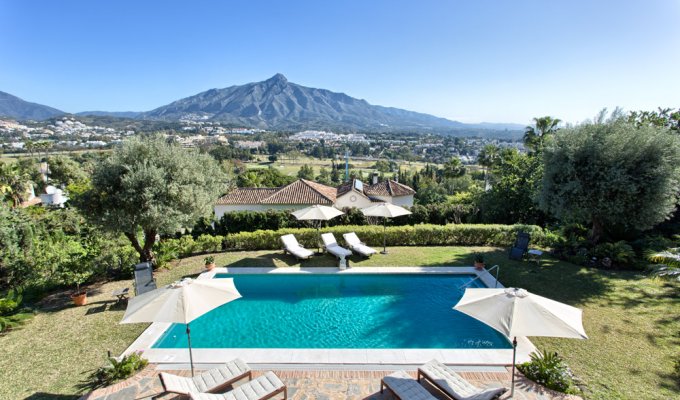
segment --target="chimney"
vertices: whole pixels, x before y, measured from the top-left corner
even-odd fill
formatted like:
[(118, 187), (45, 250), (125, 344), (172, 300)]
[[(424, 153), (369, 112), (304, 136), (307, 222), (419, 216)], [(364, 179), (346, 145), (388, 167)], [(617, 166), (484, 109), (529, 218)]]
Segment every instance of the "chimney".
[(377, 173), (373, 173), (372, 180), (372, 184), (374, 185), (378, 183), (378, 179), (379, 177)]

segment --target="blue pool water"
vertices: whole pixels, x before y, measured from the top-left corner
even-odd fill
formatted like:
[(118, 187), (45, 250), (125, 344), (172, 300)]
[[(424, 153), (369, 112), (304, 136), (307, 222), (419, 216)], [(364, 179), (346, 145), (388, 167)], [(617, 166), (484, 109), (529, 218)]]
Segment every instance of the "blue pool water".
[[(472, 279), (472, 275), (378, 274), (237, 274), (233, 275), (219, 274), (216, 278), (234, 278), (235, 285), (243, 297), (220, 307), (191, 322), (192, 347), (199, 348), (427, 348), (512, 348), (504, 336), (480, 322), (452, 309), (463, 294), (458, 288)], [(154, 344), (153, 348), (184, 348), (188, 347), (184, 324), (173, 324)], [(470, 287), (483, 287), (477, 280)]]

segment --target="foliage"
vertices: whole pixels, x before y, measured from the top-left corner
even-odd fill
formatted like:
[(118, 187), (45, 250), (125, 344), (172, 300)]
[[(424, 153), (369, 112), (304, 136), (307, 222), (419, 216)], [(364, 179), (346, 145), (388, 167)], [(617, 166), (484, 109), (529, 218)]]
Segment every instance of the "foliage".
[(536, 152), (541, 150), (547, 137), (554, 134), (559, 129), (557, 126), (561, 123), (560, 119), (549, 117), (551, 116), (544, 116), (546, 117), (534, 118), (535, 127), (529, 126), (525, 127), (524, 142), (525, 146), (532, 151)]
[(518, 369), (528, 378), (548, 388), (564, 393), (576, 393), (574, 386), (573, 375), (562, 357), (555, 352), (537, 350), (537, 351), (530, 354), (531, 361), (518, 365)]
[(587, 224), (591, 226), (590, 238), (595, 244), (606, 231), (645, 230), (669, 217), (675, 209), (680, 191), (680, 138), (666, 129), (650, 126), (635, 126), (615, 115), (608, 121), (600, 120), (561, 130), (544, 150), (544, 170), (542, 190), (539, 197), (541, 208), (563, 221)]
[(636, 255), (632, 247), (626, 241), (619, 241), (617, 242), (610, 242), (602, 243), (594, 247), (590, 253), (593, 256), (600, 260), (599, 266), (600, 265), (605, 268), (624, 268), (632, 266), (636, 258)]
[(89, 180), (88, 174), (81, 168), (80, 164), (69, 157), (63, 156), (55, 156), (48, 159), (49, 171), (48, 177), (52, 182), (52, 184), (64, 185), (81, 184)]
[(651, 252), (647, 255), (647, 259), (654, 264), (653, 269), (653, 274), (658, 277), (664, 279), (680, 281), (680, 248), (670, 248), (660, 252)]
[[(527, 225), (468, 225), (464, 224), (434, 225), (423, 224), (412, 226), (397, 226), (387, 227), (385, 234), (387, 246), (444, 246), (453, 245), (476, 246), (510, 246), (514, 241), (518, 231), (530, 232), (532, 239), (532, 245), (543, 247), (549, 247), (545, 233), (540, 227)], [(267, 230), (229, 234), (224, 237), (225, 248), (230, 249), (248, 250), (277, 249), (281, 248), (280, 237), (286, 234), (294, 234), (302, 245), (312, 248), (318, 243), (318, 232), (313, 228), (289, 229), (274, 231)], [(324, 231), (333, 233), (339, 242), (344, 245), (342, 235), (353, 231), (368, 245), (376, 246), (383, 243), (383, 229), (379, 226), (336, 226), (323, 229)]]
[[(227, 184), (225, 175), (212, 157), (168, 143), (160, 135), (144, 138), (134, 138), (127, 140), (112, 152), (109, 158), (96, 164), (92, 177), (92, 187), (88, 192), (79, 197), (78, 205), (92, 222), (106, 230), (125, 234), (139, 254), (141, 261), (153, 261), (153, 246), (157, 234), (173, 234), (184, 227), (188, 227), (201, 217), (209, 215), (212, 210), (212, 204)], [(138, 237), (140, 230), (144, 238), (142, 242)]]
[(674, 131), (680, 134), (680, 109), (674, 110), (671, 108), (663, 108), (659, 107), (657, 111), (634, 111), (628, 114), (628, 121), (637, 125), (638, 126), (643, 126), (648, 125), (660, 127), (665, 127)]
[(90, 376), (91, 382), (91, 388), (95, 388), (108, 386), (118, 381), (126, 379), (130, 377), (148, 365), (148, 360), (142, 357), (142, 352), (135, 352), (119, 359), (112, 357), (108, 357), (108, 364), (98, 369)]
[(300, 168), (297, 174), (297, 177), (303, 179), (309, 180), (313, 180), (314, 178), (314, 171), (311, 165), (305, 164), (300, 167)]
[(284, 186), (293, 182), (296, 178), (285, 175), (278, 170), (272, 167), (260, 169), (249, 169), (239, 174), (236, 182), (238, 187), (277, 187)]
[(485, 262), (484, 255), (481, 253), (476, 253), (473, 255), (473, 259), (475, 263), (479, 263), (482, 264)]
[[(475, 216), (478, 211), (473, 195), (460, 195), (449, 199), (447, 204), (416, 205), (410, 208), (412, 214), (407, 216), (393, 219), (387, 221), (387, 226), (395, 226), (419, 224), (427, 224), (470, 223), (475, 222)], [(276, 230), (284, 228), (302, 228), (310, 226), (304, 221), (299, 221), (290, 215), (289, 211), (279, 211), (270, 210), (266, 211), (238, 211), (225, 213), (220, 220), (215, 222), (214, 234), (223, 235), (240, 232), (262, 230)], [(326, 222), (325, 226), (354, 225), (366, 225), (375, 222), (364, 216), (360, 209), (354, 208), (346, 208), (342, 210), (345, 214)]]
[(542, 224), (546, 219), (544, 214), (539, 208), (535, 197), (539, 191), (543, 167), (541, 160), (536, 156), (522, 154), (514, 149), (507, 149), (502, 151), (490, 169), (491, 174), (489, 180), (491, 188), (481, 195), (480, 205), (483, 222), (505, 223), (507, 224), (518, 223)]
[(22, 299), (22, 294), (19, 289), (9, 290), (5, 297), (0, 297), (0, 333), (2, 333), (15, 328), (23, 324), (33, 317), (33, 313), (30, 309), (21, 307)]
[(30, 177), (14, 163), (0, 163), (0, 195), (3, 200), (9, 202), (13, 207), (17, 207), (23, 201), (27, 200), (27, 193)]
[(214, 256), (209, 256), (204, 258), (204, 262), (206, 265), (214, 263), (215, 259)]

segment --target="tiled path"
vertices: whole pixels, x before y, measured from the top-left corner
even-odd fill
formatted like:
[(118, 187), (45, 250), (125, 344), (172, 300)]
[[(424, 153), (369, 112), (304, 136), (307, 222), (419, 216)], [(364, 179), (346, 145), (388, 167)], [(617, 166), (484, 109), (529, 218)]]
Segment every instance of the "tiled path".
[[(292, 400), (391, 400), (396, 399), (386, 389), (384, 394), (380, 394), (380, 379), (391, 371), (304, 371), (274, 370), (288, 387), (288, 398)], [(80, 400), (122, 400), (151, 398), (163, 391), (154, 366), (150, 366), (134, 377), (128, 380), (83, 396)], [(562, 395), (544, 389), (521, 377), (516, 383), (515, 400), (580, 399), (579, 397)], [(509, 386), (510, 373), (486, 372), (460, 372), (463, 377), (479, 387), (493, 386), (494, 387)], [(437, 399), (448, 399), (433, 387), (423, 384)], [(189, 371), (166, 371), (189, 377)], [(166, 395), (158, 398), (165, 400), (181, 398), (173, 395)], [(259, 376), (262, 371), (254, 371), (253, 377)], [(509, 392), (501, 398), (508, 399)], [(415, 371), (409, 371), (415, 377)]]

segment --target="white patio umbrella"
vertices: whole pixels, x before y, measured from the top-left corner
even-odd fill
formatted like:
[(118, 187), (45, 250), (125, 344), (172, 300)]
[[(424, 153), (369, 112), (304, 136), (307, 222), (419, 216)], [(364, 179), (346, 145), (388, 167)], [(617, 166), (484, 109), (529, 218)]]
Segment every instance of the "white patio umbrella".
[(242, 297), (235, 286), (232, 278), (224, 279), (217, 279), (195, 280), (187, 278), (161, 288), (134, 297), (130, 299), (124, 316), (120, 323), (168, 322), (186, 324), (186, 331), (188, 338), (191, 371), (193, 376), (194, 370), (190, 334), (190, 322), (215, 308)]
[(468, 288), (461, 299), (453, 308), (485, 323), (513, 340), (513, 356), (511, 398), (514, 394), (515, 368), (517, 340), (516, 336), (538, 336), (588, 339), (582, 324), (582, 310), (529, 292), (519, 288), (493, 289), (489, 288), (473, 289)]
[[(335, 208), (321, 205), (314, 205), (291, 213), (298, 220), (327, 221), (336, 217), (344, 214), (343, 212)], [(317, 227), (317, 234), (319, 234), (320, 228), (320, 221)]]
[(402, 207), (394, 205), (390, 203), (380, 203), (375, 205), (362, 209), (361, 210), (364, 215), (369, 216), (382, 217), (383, 219), (384, 230), (383, 239), (383, 249), (382, 254), (387, 254), (386, 245), (386, 222), (387, 218), (392, 218), (412, 214), (410, 211)]

